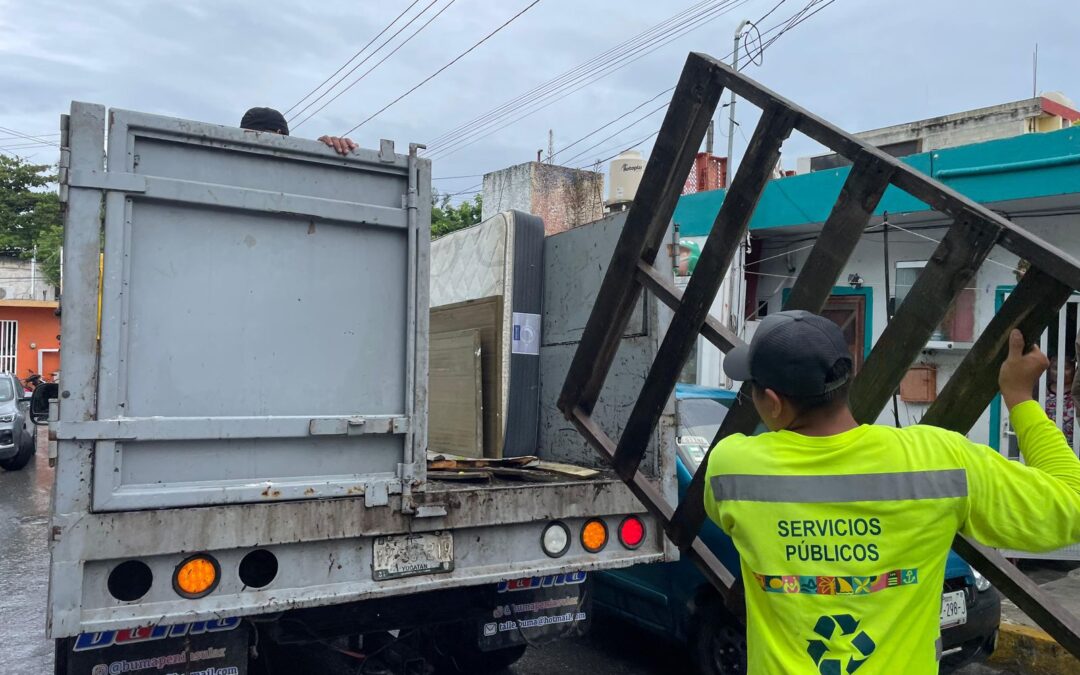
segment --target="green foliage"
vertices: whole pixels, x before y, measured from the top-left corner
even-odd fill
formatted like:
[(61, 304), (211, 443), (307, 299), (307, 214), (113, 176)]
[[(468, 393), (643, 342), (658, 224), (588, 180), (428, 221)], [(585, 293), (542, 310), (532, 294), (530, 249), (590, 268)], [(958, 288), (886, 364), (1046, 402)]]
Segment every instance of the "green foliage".
[(481, 219), (482, 207), (482, 196), (477, 194), (470, 200), (466, 200), (455, 206), (450, 204), (451, 194), (441, 194), (436, 191), (433, 195), (432, 202), (431, 235), (433, 239), (457, 230), (479, 223)]
[(55, 191), (45, 189), (57, 179), (51, 172), (52, 166), (31, 164), (21, 159), (0, 155), (0, 254), (29, 259), (33, 256), (35, 245), (42, 272), (50, 284), (59, 286), (60, 247), (62, 243), (62, 222), (58, 197)]

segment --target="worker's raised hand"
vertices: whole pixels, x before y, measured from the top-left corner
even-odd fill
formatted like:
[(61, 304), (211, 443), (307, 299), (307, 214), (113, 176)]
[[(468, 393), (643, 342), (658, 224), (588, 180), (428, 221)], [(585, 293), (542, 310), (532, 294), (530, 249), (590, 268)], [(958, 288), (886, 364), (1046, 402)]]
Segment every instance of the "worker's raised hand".
[(1021, 332), (1015, 328), (1009, 335), (1009, 352), (999, 371), (999, 388), (1007, 408), (1011, 410), (1015, 405), (1032, 399), (1039, 377), (1049, 368), (1049, 359), (1037, 346), (1033, 346), (1030, 351), (1024, 353), (1025, 341)]
[(335, 150), (338, 154), (347, 155), (358, 147), (356, 143), (348, 138), (342, 137), (338, 137), (323, 135), (318, 140)]

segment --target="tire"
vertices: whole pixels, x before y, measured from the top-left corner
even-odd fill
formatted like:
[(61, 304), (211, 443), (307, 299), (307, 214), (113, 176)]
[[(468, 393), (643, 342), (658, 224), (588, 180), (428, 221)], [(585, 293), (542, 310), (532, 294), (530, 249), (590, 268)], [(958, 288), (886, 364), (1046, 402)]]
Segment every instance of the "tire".
[(35, 453), (35, 444), (33, 438), (28, 436), (24, 433), (21, 437), (18, 447), (17, 455), (0, 461), (0, 468), (10, 471), (15, 471), (23, 469), (29, 462)]
[(717, 599), (703, 604), (694, 615), (695, 627), (692, 639), (692, 654), (697, 671), (701, 675), (744, 675), (747, 671), (747, 652), (744, 626), (724, 608), (721, 602)]

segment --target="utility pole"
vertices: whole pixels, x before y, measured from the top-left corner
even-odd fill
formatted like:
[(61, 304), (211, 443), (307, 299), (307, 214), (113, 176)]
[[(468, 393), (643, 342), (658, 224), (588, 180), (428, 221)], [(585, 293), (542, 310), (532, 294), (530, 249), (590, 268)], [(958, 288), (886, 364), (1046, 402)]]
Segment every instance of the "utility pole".
[[(734, 91), (731, 91), (729, 106), (729, 127), (727, 143), (727, 177), (725, 187), (729, 187), (731, 177), (733, 174), (733, 151), (735, 123), (735, 110), (736, 96)], [(740, 41), (745, 28), (751, 23), (749, 19), (744, 19), (738, 26), (734, 34), (733, 69), (738, 72)]]
[(553, 161), (554, 151), (554, 138), (553, 129), (549, 129), (548, 148), (548, 159), (547, 161), (550, 165)]
[(706, 143), (706, 153), (712, 156), (714, 147), (714, 121), (710, 119), (709, 125), (707, 130)]

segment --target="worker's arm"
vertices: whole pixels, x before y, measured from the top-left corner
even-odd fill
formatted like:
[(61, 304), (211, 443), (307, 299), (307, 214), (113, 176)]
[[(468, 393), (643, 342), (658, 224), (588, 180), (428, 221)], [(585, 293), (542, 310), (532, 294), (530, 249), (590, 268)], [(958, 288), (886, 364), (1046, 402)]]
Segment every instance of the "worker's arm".
[(1046, 358), (1037, 348), (1025, 355), (1023, 338), (1017, 330), (1010, 337), (1010, 353), (1001, 369), (999, 384), (1027, 466), (1011, 461), (986, 446), (970, 444), (963, 454), (969, 489), (968, 514), (961, 531), (990, 546), (1036, 551), (1056, 549), (1080, 541), (1080, 462), (1069, 446), (1063, 434), (1047, 416), (1032, 394), (1039, 377), (1049, 364)]

